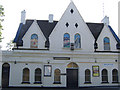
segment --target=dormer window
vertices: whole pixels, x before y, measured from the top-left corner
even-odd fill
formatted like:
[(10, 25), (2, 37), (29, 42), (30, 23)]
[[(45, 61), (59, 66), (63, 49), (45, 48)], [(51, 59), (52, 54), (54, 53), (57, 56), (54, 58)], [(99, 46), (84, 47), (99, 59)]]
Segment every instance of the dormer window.
[(110, 50), (110, 39), (107, 37), (105, 37), (104, 40), (104, 50)]
[(38, 48), (38, 35), (36, 34), (32, 34), (31, 37), (31, 43), (30, 47), (33, 48)]

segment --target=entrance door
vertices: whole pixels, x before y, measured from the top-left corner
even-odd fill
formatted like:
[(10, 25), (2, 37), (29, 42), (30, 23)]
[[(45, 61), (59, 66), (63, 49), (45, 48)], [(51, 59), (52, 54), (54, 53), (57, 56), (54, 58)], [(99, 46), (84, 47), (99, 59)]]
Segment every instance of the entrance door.
[(6, 63), (2, 65), (2, 87), (8, 87), (9, 85), (9, 78), (10, 66), (8, 63)]
[(77, 88), (78, 86), (78, 69), (67, 69), (67, 87), (70, 88)]
[(67, 70), (66, 68), (67, 75), (66, 80), (67, 78), (66, 83), (67, 87), (70, 88), (78, 88), (78, 65), (76, 63), (72, 62), (67, 65)]

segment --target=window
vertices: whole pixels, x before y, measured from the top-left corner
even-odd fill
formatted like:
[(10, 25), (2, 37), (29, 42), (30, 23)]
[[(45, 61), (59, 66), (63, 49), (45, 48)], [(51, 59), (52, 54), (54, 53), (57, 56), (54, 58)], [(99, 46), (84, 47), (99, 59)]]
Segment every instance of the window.
[(64, 36), (64, 48), (70, 48), (70, 35), (67, 33), (65, 33)]
[(75, 25), (76, 29), (78, 26), (77, 22)]
[(69, 25), (68, 21), (65, 25), (66, 25), (67, 28)]
[(34, 48), (38, 48), (38, 35), (36, 34), (32, 34), (31, 37), (31, 46), (29, 47)]
[(108, 73), (106, 69), (103, 69), (102, 72), (102, 83), (108, 83)]
[(41, 76), (42, 72), (41, 74), (41, 70), (42, 69), (38, 68), (36, 69), (35, 70), (35, 84), (41, 84), (41, 80), (42, 74)]
[(72, 62), (68, 64), (67, 67), (68, 68), (78, 68), (78, 65), (76, 63)]
[(81, 48), (81, 38), (79, 34), (75, 34), (74, 39), (74, 44), (75, 48)]
[(74, 11), (74, 10), (72, 8), (70, 11), (72, 15)]
[(113, 69), (112, 72), (112, 79), (113, 83), (118, 83), (118, 70), (117, 69)]
[(24, 68), (23, 71), (23, 82), (21, 83), (28, 83), (29, 85), (29, 69), (28, 68)]
[(104, 40), (104, 50), (110, 50), (110, 41), (108, 37), (105, 37)]
[(85, 72), (85, 83), (91, 83), (91, 74), (89, 69), (86, 69)]
[(55, 69), (54, 74), (54, 84), (61, 84), (60, 81), (61, 81), (60, 78), (61, 80), (60, 75), (60, 70), (59, 69)]

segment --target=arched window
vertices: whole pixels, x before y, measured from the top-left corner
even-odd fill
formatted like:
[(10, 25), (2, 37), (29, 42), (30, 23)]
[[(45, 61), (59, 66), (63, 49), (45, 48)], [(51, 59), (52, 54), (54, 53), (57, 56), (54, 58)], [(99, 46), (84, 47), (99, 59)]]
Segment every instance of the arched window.
[(67, 33), (65, 33), (64, 35), (64, 39), (63, 43), (64, 41), (64, 46), (62, 47), (66, 48), (70, 48), (70, 35)]
[(118, 70), (117, 69), (113, 69), (112, 72), (112, 79), (113, 83), (118, 83)]
[(29, 47), (34, 48), (38, 48), (38, 35), (36, 34), (32, 34), (31, 37), (31, 46)]
[(61, 73), (59, 69), (55, 69), (54, 74), (54, 84), (60, 84), (61, 82), (60, 73)]
[(78, 68), (78, 65), (76, 63), (72, 62), (68, 64), (67, 67), (68, 68)]
[(42, 73), (40, 68), (36, 68), (38, 69), (35, 69), (35, 84), (41, 84), (42, 82), (41, 83)]
[(28, 68), (24, 68), (23, 71), (23, 83), (29, 83), (29, 69)]
[(107, 37), (105, 37), (104, 40), (104, 50), (110, 50), (110, 39)]
[(91, 73), (89, 69), (86, 69), (85, 72), (85, 83), (91, 83)]
[(74, 39), (74, 44), (75, 48), (81, 48), (81, 38), (79, 34), (75, 34)]
[(106, 69), (103, 69), (102, 72), (102, 83), (108, 83), (108, 73)]

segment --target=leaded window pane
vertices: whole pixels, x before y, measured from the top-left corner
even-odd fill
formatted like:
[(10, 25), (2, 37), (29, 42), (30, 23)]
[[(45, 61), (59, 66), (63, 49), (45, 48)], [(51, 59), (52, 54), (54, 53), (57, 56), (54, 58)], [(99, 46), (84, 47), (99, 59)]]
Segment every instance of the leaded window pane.
[(31, 46), (29, 47), (34, 48), (38, 48), (38, 35), (36, 34), (32, 34), (31, 37)]
[(75, 34), (74, 39), (74, 44), (75, 48), (81, 48), (81, 39), (79, 34)]
[(104, 50), (110, 50), (110, 41), (108, 37), (105, 37), (104, 40)]
[(70, 35), (67, 33), (65, 33), (64, 36), (64, 48), (70, 48)]

